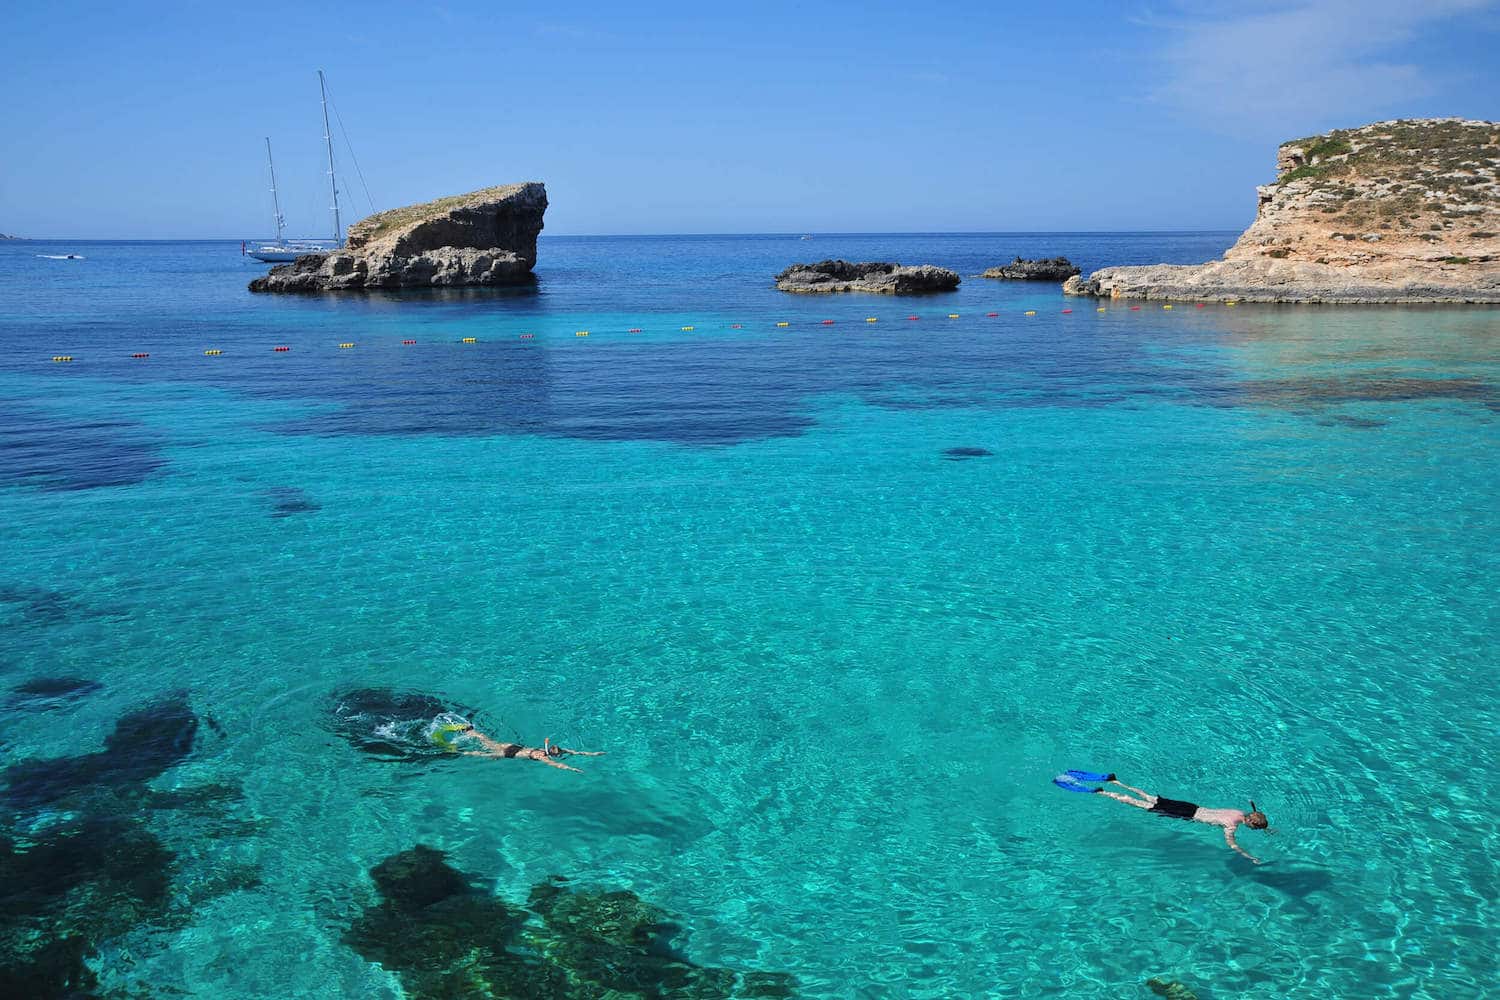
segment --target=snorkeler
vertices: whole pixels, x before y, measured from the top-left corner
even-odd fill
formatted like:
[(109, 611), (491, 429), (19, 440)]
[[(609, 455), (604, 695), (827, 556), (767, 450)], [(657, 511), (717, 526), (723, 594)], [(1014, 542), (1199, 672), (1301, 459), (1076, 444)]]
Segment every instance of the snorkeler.
[[(1255, 864), (1264, 863), (1240, 847), (1235, 840), (1235, 830), (1242, 824), (1254, 830), (1267, 830), (1269, 825), (1266, 815), (1258, 809), (1251, 799), (1249, 813), (1230, 808), (1205, 808), (1192, 803), (1158, 796), (1122, 783), (1112, 774), (1097, 774), (1083, 771), (1071, 770), (1053, 780), (1055, 784), (1068, 791), (1101, 794), (1158, 815), (1217, 826), (1223, 829), (1226, 845)], [(1127, 795), (1084, 784), (1084, 782), (1106, 782), (1123, 788), (1136, 795)]]
[[(464, 755), (495, 758), (520, 758), (538, 761), (557, 768), (582, 773), (580, 769), (560, 762), (559, 758), (566, 756), (598, 756), (606, 753), (576, 750), (562, 747), (545, 738), (542, 748), (527, 747), (521, 744), (499, 741), (479, 732), (471, 722), (454, 720), (442, 723), (435, 727), (432, 734), (433, 742), (447, 750), (460, 752)], [(459, 751), (454, 740), (466, 738), (475, 741), (484, 749)]]

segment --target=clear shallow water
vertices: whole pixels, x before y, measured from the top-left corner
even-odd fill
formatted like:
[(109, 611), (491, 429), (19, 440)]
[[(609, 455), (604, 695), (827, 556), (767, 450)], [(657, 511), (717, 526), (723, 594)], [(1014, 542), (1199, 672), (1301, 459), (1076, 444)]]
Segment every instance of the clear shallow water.
[[(367, 870), (394, 852), (429, 843), (511, 900), (552, 874), (637, 893), (679, 918), (678, 949), (701, 964), (793, 972), (804, 996), (1149, 996), (1148, 977), (1180, 980), (1202, 996), (1480, 996), (1493, 967), (1500, 842), (1482, 797), (1497, 763), (1496, 606), (1500, 310), (1109, 307), (1032, 286), (967, 279), (956, 294), (929, 299), (795, 298), (770, 290), (768, 276), (792, 261), (837, 256), (942, 263), (968, 275), (1013, 256), (1064, 253), (1083, 264), (1207, 259), (1232, 234), (544, 239), (535, 293), (286, 299), (248, 296), (251, 268), (226, 244), (0, 244), (0, 687), (67, 675), (103, 685), (73, 698), (11, 700), (0, 719), (7, 765), (98, 751), (119, 716), (177, 690), (205, 720), (184, 759), (148, 780), (156, 792), (239, 782), (243, 798), (209, 809), (119, 807), (172, 850), (170, 914), (106, 940), (92, 962), (103, 983), (224, 996), (397, 993), (398, 980), (342, 943), (350, 918), (373, 897)], [(516, 761), (377, 762), (338, 739), (327, 722), (335, 689), (383, 684), (470, 707), (498, 734), (610, 750), (575, 776)], [(1136, 785), (1217, 806), (1257, 799), (1280, 832), (1241, 839), (1271, 864), (1242, 864), (1210, 831), (1052, 788), (1064, 767), (1111, 768)], [(3, 821), (22, 840), (69, 820), (61, 806), (15, 801)], [(259, 884), (216, 887), (226, 872), (256, 874)], [(993, 453), (953, 461), (951, 447)]]

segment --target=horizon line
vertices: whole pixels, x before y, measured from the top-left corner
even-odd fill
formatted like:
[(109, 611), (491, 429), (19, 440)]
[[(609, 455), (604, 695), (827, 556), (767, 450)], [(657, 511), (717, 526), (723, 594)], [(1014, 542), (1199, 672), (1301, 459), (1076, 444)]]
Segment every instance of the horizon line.
[[(673, 238), (696, 237), (774, 237), (915, 236), (1062, 236), (1196, 234), (1240, 233), (1243, 229), (1144, 228), (1138, 229), (1058, 230), (1031, 229), (1023, 230), (921, 230), (909, 231), (891, 230), (799, 232), (672, 232), (650, 233), (539, 233), (537, 238)], [(242, 236), (184, 237), (15, 236), (0, 240), (0, 245), (10, 242), (60, 242), (69, 240), (87, 242), (174, 242), (231, 243), (270, 239), (266, 237), (247, 238)], [(301, 236), (286, 239), (331, 242), (331, 237)]]

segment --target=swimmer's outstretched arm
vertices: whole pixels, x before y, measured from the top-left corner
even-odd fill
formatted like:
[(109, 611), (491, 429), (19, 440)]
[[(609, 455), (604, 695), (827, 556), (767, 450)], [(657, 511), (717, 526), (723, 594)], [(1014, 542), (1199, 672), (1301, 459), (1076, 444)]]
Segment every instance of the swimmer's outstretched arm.
[[(608, 752), (600, 751), (594, 752), (577, 750), (563, 747), (557, 744), (557, 749), (563, 753), (569, 755), (596, 756), (604, 755)], [(555, 745), (550, 742), (550, 737), (545, 737), (543, 749), (548, 750)]]
[(1226, 844), (1233, 850), (1253, 863), (1258, 865), (1264, 862), (1250, 854), (1238, 845), (1234, 836), (1234, 827), (1226, 825), (1224, 828), (1224, 833)]

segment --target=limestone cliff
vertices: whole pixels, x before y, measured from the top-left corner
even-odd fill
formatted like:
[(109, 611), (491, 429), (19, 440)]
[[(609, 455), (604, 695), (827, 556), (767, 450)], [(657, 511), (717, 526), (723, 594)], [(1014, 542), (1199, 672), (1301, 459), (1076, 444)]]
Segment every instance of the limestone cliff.
[(327, 253), (304, 255), (291, 264), (282, 265), (250, 283), (250, 291), (294, 292), (521, 284), (533, 280), (537, 240), (547, 203), (544, 185), (532, 182), (495, 187), (378, 213), (349, 227), (345, 248)]
[(1260, 188), (1257, 218), (1220, 260), (1200, 265), (1109, 267), (1065, 282), (1065, 292), (1146, 299), (1228, 299), (1282, 302), (1500, 302), (1500, 123), (1449, 118), (1389, 121), (1293, 141), (1279, 147), (1277, 182)]

